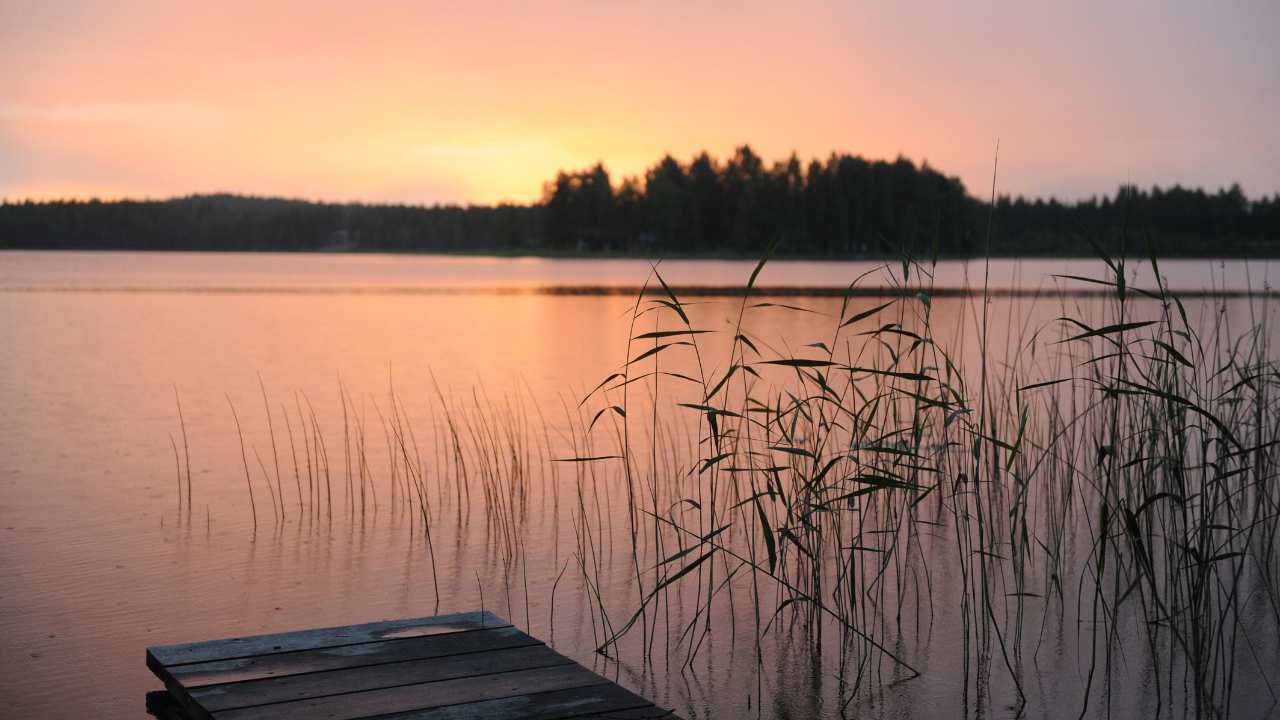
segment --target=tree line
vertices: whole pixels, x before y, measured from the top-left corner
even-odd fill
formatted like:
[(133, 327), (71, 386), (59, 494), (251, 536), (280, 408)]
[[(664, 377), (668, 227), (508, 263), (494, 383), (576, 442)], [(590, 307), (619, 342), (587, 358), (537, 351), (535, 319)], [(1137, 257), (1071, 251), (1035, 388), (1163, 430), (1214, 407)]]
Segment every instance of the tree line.
[(1149, 244), (1163, 255), (1274, 255), (1280, 252), (1280, 195), (1249, 199), (1238, 186), (1211, 192), (1200, 189), (1121, 186), (1114, 196), (1077, 201), (999, 197), (994, 206), (970, 195), (959, 179), (906, 159), (874, 161), (843, 153), (803, 163), (795, 156), (769, 164), (746, 145), (721, 162), (703, 151), (685, 163), (667, 155), (639, 176), (615, 182), (602, 164), (576, 171), (562, 171), (544, 186), (541, 202), (490, 206), (337, 204), (232, 195), (200, 195), (164, 200), (0, 202), (0, 248), (183, 250), (353, 251), (758, 256), (770, 248), (783, 255), (816, 257), (955, 256), (1089, 254), (1096, 243), (1111, 252), (1146, 252)]

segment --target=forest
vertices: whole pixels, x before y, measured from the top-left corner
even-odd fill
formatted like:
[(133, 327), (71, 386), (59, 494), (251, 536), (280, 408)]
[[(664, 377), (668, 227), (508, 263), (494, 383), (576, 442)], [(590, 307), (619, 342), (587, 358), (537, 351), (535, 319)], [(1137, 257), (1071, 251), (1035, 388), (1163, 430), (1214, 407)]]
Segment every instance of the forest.
[(892, 257), (960, 257), (978, 255), (1091, 255), (1095, 245), (1109, 252), (1187, 256), (1271, 256), (1280, 253), (1280, 194), (1249, 199), (1238, 185), (1210, 192), (1202, 189), (1120, 186), (1113, 195), (1071, 202), (998, 196), (994, 208), (952, 176), (905, 158), (882, 162), (844, 153), (805, 162), (794, 156), (768, 164), (746, 144), (722, 161), (703, 151), (685, 163), (666, 155), (639, 176), (614, 180), (604, 165), (559, 173), (544, 185), (541, 201), (529, 204), (427, 206), (317, 202), (225, 194), (199, 195), (163, 200), (6, 200), (0, 204), (0, 248), (243, 251), (347, 251), (731, 257), (759, 255), (771, 248), (781, 256), (828, 258)]

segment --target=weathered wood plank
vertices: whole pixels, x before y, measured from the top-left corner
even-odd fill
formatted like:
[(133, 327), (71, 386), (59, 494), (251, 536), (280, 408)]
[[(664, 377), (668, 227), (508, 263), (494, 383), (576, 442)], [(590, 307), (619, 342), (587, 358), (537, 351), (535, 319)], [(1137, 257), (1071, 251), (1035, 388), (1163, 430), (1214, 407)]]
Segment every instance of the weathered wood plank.
[(163, 666), (224, 660), (263, 654), (323, 648), (399, 638), (417, 637), (506, 626), (511, 624), (486, 610), (433, 617), (396, 620), (341, 627), (336, 627), (200, 642), (151, 647), (147, 649), (149, 667), (153, 662)]
[(604, 711), (598, 714), (565, 716), (577, 720), (680, 720), (672, 711), (651, 704), (647, 707), (617, 711)]
[[(572, 660), (543, 645), (361, 667), (290, 676), (282, 678), (233, 683), (194, 689), (189, 693), (193, 699), (210, 712), (273, 703), (291, 702), (335, 695), (514, 671), (573, 664)], [(427, 697), (434, 693), (424, 688), (421, 693)]]
[(512, 626), (432, 636), (346, 645), (336, 647), (268, 654), (244, 658), (152, 668), (162, 680), (174, 679), (189, 689), (218, 684), (247, 681), (378, 664), (442, 657), (464, 653), (537, 645), (543, 643)]
[(189, 720), (189, 717), (180, 704), (166, 691), (153, 691), (147, 693), (145, 697), (146, 712), (159, 720)]
[(296, 720), (319, 717), (342, 720), (377, 717), (383, 720), (457, 720), (461, 718), (522, 718), (526, 720), (609, 718), (632, 720), (676, 717), (670, 712), (592, 672), (487, 611), (147, 648), (147, 663), (170, 691), (150, 698), (147, 706), (174, 718), (179, 711), (190, 720)]
[(619, 718), (629, 720), (633, 718), (673, 718), (670, 712), (657, 708), (649, 701), (615, 684), (607, 684), (538, 693), (433, 708), (378, 717), (378, 720), (475, 720), (479, 718), (498, 720), (510, 719), (531, 720), (558, 720), (562, 718), (595, 717)]
[(531, 693), (610, 684), (607, 680), (576, 664), (508, 672), (331, 696), (309, 700), (228, 710), (213, 713), (214, 720), (288, 720), (322, 718), (330, 720), (354, 720), (374, 715), (382, 715), (526, 695)]

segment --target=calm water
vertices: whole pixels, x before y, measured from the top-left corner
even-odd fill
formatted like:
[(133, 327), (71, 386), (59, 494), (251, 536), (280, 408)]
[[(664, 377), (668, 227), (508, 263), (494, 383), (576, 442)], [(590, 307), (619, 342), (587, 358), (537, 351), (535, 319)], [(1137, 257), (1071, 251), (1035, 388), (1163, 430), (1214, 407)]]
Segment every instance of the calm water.
[[(723, 622), (709, 645), (682, 671), (683, 650), (641, 653), (638, 636), (624, 642), (616, 663), (592, 652), (598, 641), (572, 508), (585, 471), (548, 460), (573, 455), (572, 411), (582, 396), (625, 360), (632, 296), (540, 294), (529, 289), (583, 286), (638, 287), (649, 269), (645, 262), (376, 256), (0, 252), (0, 716), (71, 718), (90, 708), (104, 718), (141, 717), (144, 692), (159, 686), (142, 664), (146, 645), (489, 607), (590, 666), (688, 717), (839, 717), (842, 710), (841, 653), (793, 642), (787, 632), (770, 634), (758, 664), (751, 622)], [(843, 708), (849, 715), (920, 718), (1013, 715), (1011, 684), (993, 670), (989, 698), (966, 695), (955, 608), (947, 599), (956, 581), (943, 558), (935, 570), (931, 623), (899, 649), (924, 671), (924, 677), (890, 686), (888, 669), (875, 682), (881, 688)], [(486, 417), (524, 437), (520, 461), (493, 473), (498, 496), (520, 482), (519, 508), (496, 511), (478, 483), (466, 497), (443, 470), (426, 478), (436, 501), (432, 556), (388, 469), (388, 417), (403, 415), (432, 468), (447, 468), (441, 403), (475, 424)], [(1076, 654), (1077, 622), (1073, 615), (1049, 627), (1028, 678), (1027, 717), (1077, 716), (1088, 669)], [(606, 475), (596, 481), (594, 574), (616, 625), (625, 621), (638, 602), (618, 486)], [(1016, 355), (1020, 337), (1053, 325), (1065, 305), (1081, 316), (1105, 315), (1097, 299), (993, 300), (995, 354)], [(1183, 261), (1161, 264), (1170, 286), (1183, 290), (1269, 290), (1280, 270), (1276, 263)], [(813, 313), (754, 312), (750, 332), (786, 349), (829, 336), (839, 299), (799, 298)], [(312, 411), (333, 466), (334, 518), (297, 508), (293, 457), (312, 458), (303, 435)], [(1089, 261), (992, 262), (991, 287), (1052, 290), (1065, 286), (1052, 273), (1101, 276), (1101, 264)], [(853, 263), (776, 262), (761, 274), (762, 286), (841, 287), (872, 266)], [(343, 463), (344, 407), (367, 445), (371, 497), (363, 517), (346, 501)], [(1269, 673), (1242, 668), (1236, 715), (1261, 718), (1275, 712), (1264, 685), (1280, 685), (1275, 641), (1254, 648)], [(740, 286), (751, 271), (751, 262), (684, 261), (661, 264), (672, 285)], [(1218, 306), (1204, 299), (1187, 300), (1191, 315), (1244, 331), (1278, 309), (1275, 298), (1254, 296)], [(973, 305), (958, 299), (936, 299), (934, 320), (964, 357), (973, 356)], [(1118, 676), (1139, 678), (1113, 695), (1112, 716), (1150, 714), (1154, 701), (1137, 654)], [(179, 506), (172, 439), (182, 448), (174, 388), (181, 397), (190, 447), (191, 511)], [(736, 314), (740, 298), (700, 297), (695, 318), (723, 331)], [(936, 271), (937, 287), (980, 286), (982, 264), (944, 263)], [(240, 417), (259, 508), (259, 530), (254, 533), (239, 442), (229, 400)], [(272, 521), (265, 477), (274, 477), (273, 432), (281, 465), (284, 522)], [(310, 502), (303, 460), (297, 486)], [(1095, 700), (1089, 716), (1106, 712)]]
[[(285, 254), (185, 253), (76, 253), (72, 262), (65, 253), (7, 252), (0, 270), (0, 289), (79, 289), (217, 291), (400, 291), (501, 290), (591, 286), (631, 288), (643, 284), (650, 264), (643, 260), (615, 259), (599, 260), (430, 256)], [(1176, 290), (1270, 290), (1280, 275), (1280, 260), (1236, 261), (1166, 260), (1159, 266), (1167, 287)], [(990, 288), (1049, 289), (1073, 284), (1054, 279), (1053, 275), (1101, 276), (1106, 269), (1099, 260), (1057, 259), (1014, 260), (997, 259), (990, 262)], [(823, 262), (772, 260), (761, 279), (761, 286), (842, 288), (877, 264), (861, 262)], [(661, 273), (670, 285), (737, 288), (744, 284), (756, 262), (728, 260), (708, 261), (668, 260), (661, 263)], [(976, 261), (942, 261), (935, 270), (935, 285), (940, 288), (982, 287), (985, 263)], [(1150, 267), (1133, 261), (1129, 276), (1136, 285), (1152, 284)], [(877, 284), (874, 277), (864, 283)]]

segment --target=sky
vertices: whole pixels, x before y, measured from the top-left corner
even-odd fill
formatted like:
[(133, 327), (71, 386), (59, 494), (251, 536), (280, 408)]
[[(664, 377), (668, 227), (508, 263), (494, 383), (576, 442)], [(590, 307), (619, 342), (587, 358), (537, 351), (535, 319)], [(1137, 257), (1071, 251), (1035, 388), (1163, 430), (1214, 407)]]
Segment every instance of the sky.
[(1074, 198), (1113, 193), (1121, 183), (1222, 187), (1238, 181), (1251, 197), (1280, 193), (1280, 1), (884, 2), (511, 2), (135, 2), (131, 0), (0, 0), (0, 199), (159, 197), (224, 191), (326, 200), (426, 204), (536, 201), (555, 172), (603, 162), (615, 179), (640, 174), (666, 152), (684, 161), (703, 148), (721, 159), (745, 142), (768, 160), (846, 152), (878, 160), (902, 155), (960, 178), (974, 196), (988, 195), (997, 141), (999, 193)]

